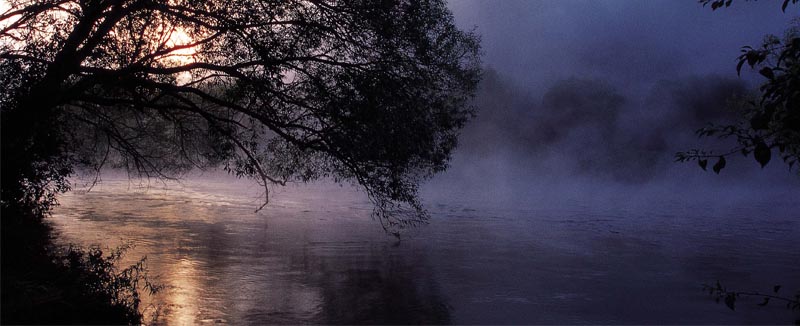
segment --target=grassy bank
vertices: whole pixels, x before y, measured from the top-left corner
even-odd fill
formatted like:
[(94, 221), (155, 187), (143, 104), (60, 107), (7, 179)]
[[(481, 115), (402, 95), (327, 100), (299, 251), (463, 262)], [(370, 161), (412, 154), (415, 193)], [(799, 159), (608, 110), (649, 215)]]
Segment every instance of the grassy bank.
[(122, 270), (116, 266), (125, 249), (120, 249), (103, 252), (99, 247), (81, 248), (70, 246), (66, 247), (56, 245), (53, 239), (53, 231), (41, 216), (3, 208), (1, 233), (0, 264), (1, 278), (0, 324), (141, 324), (142, 318), (138, 289), (158, 290), (147, 281), (143, 261)]

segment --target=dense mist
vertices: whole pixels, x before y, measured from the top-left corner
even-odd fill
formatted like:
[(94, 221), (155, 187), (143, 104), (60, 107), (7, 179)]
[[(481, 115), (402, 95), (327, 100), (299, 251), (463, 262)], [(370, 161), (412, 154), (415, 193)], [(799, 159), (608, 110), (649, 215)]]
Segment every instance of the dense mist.
[(462, 132), (459, 145), (447, 173), (428, 184), (428, 196), (437, 197), (445, 190), (462, 192), (467, 199), (515, 198), (519, 201), (549, 198), (600, 196), (610, 193), (640, 193), (647, 189), (670, 195), (680, 192), (708, 197), (743, 196), (754, 193), (784, 192), (800, 182), (778, 159), (763, 169), (750, 157), (734, 157), (720, 175), (700, 169), (696, 163), (675, 163), (675, 153), (696, 148), (721, 152), (732, 144), (726, 140), (698, 138), (694, 132), (709, 123), (732, 123), (737, 115), (733, 101), (751, 96), (762, 81), (755, 72), (745, 71), (738, 77), (735, 68), (735, 59), (743, 45), (757, 45), (766, 34), (781, 34), (793, 17), (771, 2), (745, 2), (716, 13), (692, 1), (628, 2), (524, 1), (474, 1), (450, 3), (455, 14), (466, 28), (471, 26), (483, 37), (485, 72), (475, 101), (477, 115)]
[(671, 154), (695, 145), (697, 141), (692, 132), (708, 121), (723, 121), (731, 114), (725, 103), (736, 96), (744, 96), (746, 88), (743, 82), (718, 76), (691, 77), (678, 80), (659, 80), (643, 98), (625, 96), (608, 82), (574, 77), (558, 81), (548, 88), (541, 100), (528, 97), (490, 70), (486, 75), (476, 103), (480, 109), (474, 123), (463, 132), (461, 153), (471, 161), (500, 156), (534, 170), (544, 168), (559, 169), (570, 174), (587, 175), (628, 183), (643, 183), (662, 173), (672, 161)]

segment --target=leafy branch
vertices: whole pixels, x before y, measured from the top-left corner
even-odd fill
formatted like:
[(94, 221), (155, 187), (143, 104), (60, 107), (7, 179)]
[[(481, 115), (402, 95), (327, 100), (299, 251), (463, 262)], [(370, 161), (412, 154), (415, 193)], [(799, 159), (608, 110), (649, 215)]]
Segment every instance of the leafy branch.
[[(698, 2), (702, 4), (705, 8), (709, 4), (713, 11), (724, 7), (730, 7), (734, 0), (699, 0)], [(797, 4), (800, 0), (783, 0), (781, 9), (785, 12), (787, 7), (790, 3)]]
[[(724, 125), (711, 124), (696, 131), (699, 137), (735, 138), (738, 144), (721, 155), (695, 149), (685, 152), (678, 152), (675, 156), (678, 162), (696, 161), (705, 171), (709, 158), (716, 157), (718, 161), (713, 169), (717, 174), (726, 166), (725, 157), (739, 152), (747, 157), (750, 152), (763, 169), (777, 153), (791, 171), (800, 159), (800, 86), (800, 24), (788, 29), (785, 37), (781, 39), (775, 36), (767, 36), (760, 47), (744, 46), (741, 51), (736, 69), (739, 74), (745, 65), (758, 72), (767, 81), (758, 88), (759, 96), (753, 99), (740, 99), (732, 103), (736, 106), (739, 112), (739, 119), (736, 124)], [(710, 2), (713, 6), (729, 5), (730, 1), (710, 1), (701, 1), (704, 5)], [(784, 7), (790, 2), (786, 0)], [(791, 0), (794, 4), (799, 0)]]
[(714, 299), (718, 304), (721, 300), (730, 310), (735, 310), (737, 300), (742, 296), (757, 297), (762, 299), (761, 303), (757, 304), (759, 306), (766, 306), (772, 302), (777, 302), (785, 303), (787, 309), (796, 310), (800, 310), (800, 290), (792, 297), (779, 296), (778, 294), (782, 286), (780, 285), (775, 285), (771, 294), (757, 292), (739, 291), (730, 291), (723, 287), (718, 280), (715, 285), (703, 284), (703, 291), (707, 291)]

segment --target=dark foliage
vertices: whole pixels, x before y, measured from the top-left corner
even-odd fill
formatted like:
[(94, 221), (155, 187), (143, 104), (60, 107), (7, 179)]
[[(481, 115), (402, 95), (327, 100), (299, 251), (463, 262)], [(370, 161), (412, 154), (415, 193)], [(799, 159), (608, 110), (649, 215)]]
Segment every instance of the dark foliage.
[[(746, 46), (742, 48), (742, 53), (738, 59), (737, 71), (739, 74), (745, 65), (757, 71), (766, 81), (760, 86), (757, 98), (739, 100), (737, 111), (741, 114), (738, 123), (723, 125), (711, 124), (697, 131), (698, 136), (705, 137), (716, 136), (722, 138), (734, 138), (739, 146), (718, 153), (696, 149), (676, 154), (676, 159), (683, 162), (697, 160), (701, 168), (705, 169), (709, 159), (716, 160), (713, 170), (718, 173), (726, 166), (725, 157), (740, 153), (745, 156), (752, 154), (755, 161), (763, 167), (771, 161), (774, 155), (779, 157), (793, 170), (800, 159), (800, 25), (795, 25), (787, 30), (783, 39), (771, 35), (766, 37), (762, 45), (756, 48)], [(700, 1), (706, 4), (711, 2), (714, 9), (732, 4), (730, 0), (724, 2), (720, 1)], [(784, 12), (790, 1), (785, 0), (783, 4)], [(796, 0), (790, 2), (796, 4)]]
[(0, 324), (141, 324), (143, 316), (140, 296), (142, 289), (153, 294), (161, 288), (148, 280), (144, 259), (126, 268), (117, 267), (126, 248), (120, 248), (106, 252), (95, 246), (86, 249), (74, 246), (64, 247), (55, 245), (52, 240), (52, 230), (33, 216), (12, 216), (13, 212), (3, 209), (2, 224), (2, 279), (2, 304), (0, 314)]
[[(704, 7), (709, 5), (714, 10), (725, 7), (730, 7), (734, 0), (698, 0)], [(800, 0), (782, 0), (781, 10), (786, 11), (789, 4), (797, 4)]]
[[(44, 1), (11, 1), (12, 8), (0, 16), (3, 22), (0, 47), (2, 95), (3, 205), (22, 204), (37, 208), (52, 202), (52, 195), (68, 188), (64, 178), (76, 165), (98, 169), (105, 165), (126, 168), (136, 176), (170, 178), (192, 167), (222, 166), (237, 176), (252, 177), (265, 186), (327, 177), (361, 184), (376, 204), (376, 215), (387, 229), (426, 219), (415, 195), (419, 181), (445, 168), (459, 130), (473, 112), (467, 104), (479, 79), (478, 40), (474, 35), (457, 30), (443, 0), (412, 1), (262, 1), (48, 0)], [(397, 208), (411, 209), (404, 214), (393, 214)]]
[[(713, 297), (717, 303), (723, 302), (730, 310), (736, 310), (736, 303), (742, 298), (749, 297), (758, 298), (757, 306), (766, 306), (770, 304), (774, 304), (785, 305), (786, 308), (793, 311), (800, 311), (800, 290), (792, 297), (780, 296), (781, 285), (776, 285), (772, 287), (771, 293), (766, 293), (742, 291), (732, 291), (727, 289), (718, 281), (713, 285), (703, 284), (703, 291), (707, 291), (709, 295)], [(800, 324), (800, 320), (796, 320), (794, 324)]]

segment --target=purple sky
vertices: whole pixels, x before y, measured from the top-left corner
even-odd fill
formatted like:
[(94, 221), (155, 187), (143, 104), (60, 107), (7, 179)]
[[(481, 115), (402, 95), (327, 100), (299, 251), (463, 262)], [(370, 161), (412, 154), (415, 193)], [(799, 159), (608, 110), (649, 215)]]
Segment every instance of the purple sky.
[(464, 28), (475, 27), (482, 38), (485, 64), (527, 89), (533, 94), (537, 94), (555, 81), (573, 76), (602, 79), (622, 88), (648, 87), (651, 83), (661, 79), (696, 75), (719, 74), (725, 76), (735, 76), (735, 60), (742, 45), (756, 45), (768, 33), (781, 34), (791, 19), (798, 16), (796, 5), (785, 13), (780, 11), (780, 3), (774, 0), (750, 1), (737, 0), (732, 7), (712, 12), (710, 8), (703, 7), (694, 0), (604, 0), (600, 1), (556, 0), (452, 0), (450, 4), (458, 24)]

